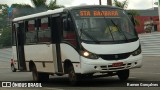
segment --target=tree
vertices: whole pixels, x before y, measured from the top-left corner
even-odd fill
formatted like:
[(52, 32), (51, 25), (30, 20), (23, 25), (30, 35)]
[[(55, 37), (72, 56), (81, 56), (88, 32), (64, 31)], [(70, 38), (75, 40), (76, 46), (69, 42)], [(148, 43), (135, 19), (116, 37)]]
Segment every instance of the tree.
[[(117, 0), (114, 0), (114, 4), (117, 8), (118, 7), (125, 9), (128, 7), (128, 0), (123, 1), (121, 2)], [(127, 14), (133, 16), (133, 17), (138, 16), (139, 16), (139, 13), (135, 10), (127, 10)], [(135, 22), (135, 25), (139, 25), (139, 22), (136, 18), (134, 22)]]
[(46, 1), (47, 0), (31, 0), (35, 8), (37, 14), (37, 12), (40, 12), (50, 10), (52, 10), (58, 8), (65, 7), (61, 5), (57, 5), (56, 0), (52, 1), (53, 0), (50, 0), (50, 2), (47, 6)]
[(13, 18), (27, 15), (31, 14), (35, 11), (34, 10), (30, 5), (26, 4), (12, 4), (11, 7), (13, 8), (13, 12), (12, 15), (13, 13)]
[(47, 5), (46, 4), (46, 0), (31, 0), (33, 4), (36, 8), (39, 7), (46, 7)]
[(54, 10), (55, 9), (64, 7), (65, 6), (59, 5), (56, 4), (56, 0), (54, 1), (51, 0), (48, 6), (49, 11), (50, 10)]
[(6, 4), (0, 4), (0, 10), (2, 10), (2, 13), (0, 15), (0, 29), (2, 29), (2, 28), (7, 26), (8, 22), (7, 24), (7, 11), (8, 5)]
[(9, 27), (5, 27), (4, 29), (3, 27), (2, 35), (0, 37), (0, 46), (2, 47), (6, 47), (11, 46), (11, 28)]
[(34, 6), (34, 11), (35, 9), (34, 13), (36, 13), (45, 11), (49, 10), (47, 8), (46, 0), (31, 0), (31, 1)]
[[(11, 6), (13, 10), (11, 11), (13, 11), (12, 16), (10, 19), (8, 16), (8, 10), (9, 6), (6, 4), (0, 4), (0, 11), (1, 9), (2, 11), (3, 13), (4, 14), (0, 14), (0, 35), (1, 33), (0, 38), (0, 46), (4, 47), (9, 46), (11, 46), (11, 22), (8, 21), (13, 19), (13, 18), (22, 16), (31, 14), (40, 12), (45, 11), (49, 9), (53, 9), (51, 10), (58, 8), (63, 7), (65, 6), (58, 5), (56, 4), (56, 0), (54, 1), (50, 1), (50, 2), (47, 6), (46, 1), (47, 0), (32, 0), (33, 4), (34, 4), (34, 8), (27, 4), (12, 4)], [(2, 5), (3, 7), (3, 11), (2, 9)]]
[(117, 8), (118, 7), (125, 9), (128, 7), (128, 0), (123, 1), (121, 2), (117, 0), (114, 0), (114, 4)]

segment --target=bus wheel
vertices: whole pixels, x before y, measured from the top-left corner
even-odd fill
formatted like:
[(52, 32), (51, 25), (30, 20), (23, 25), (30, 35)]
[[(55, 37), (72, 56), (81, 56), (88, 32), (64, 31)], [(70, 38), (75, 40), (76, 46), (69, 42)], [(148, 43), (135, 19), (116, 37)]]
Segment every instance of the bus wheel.
[(125, 70), (122, 70), (117, 72), (118, 76), (121, 81), (124, 81), (128, 79), (129, 77), (129, 73), (130, 73), (129, 69)]
[(12, 72), (16, 72), (16, 70), (13, 64), (11, 64), (11, 68)]
[(39, 81), (39, 75), (37, 71), (36, 66), (34, 66), (33, 65), (32, 70), (33, 81), (37, 81), (35, 82)]
[(70, 66), (69, 68), (68, 77), (69, 75), (69, 80), (71, 85), (76, 85), (78, 81), (79, 77), (79, 75), (75, 73), (73, 66)]

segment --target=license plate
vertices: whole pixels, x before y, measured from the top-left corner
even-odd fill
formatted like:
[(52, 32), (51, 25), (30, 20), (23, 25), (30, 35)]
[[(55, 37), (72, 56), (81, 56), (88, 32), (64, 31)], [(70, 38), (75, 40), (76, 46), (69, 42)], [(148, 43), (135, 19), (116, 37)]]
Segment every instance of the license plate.
[(116, 62), (118, 63), (114, 63), (113, 62), (112, 67), (116, 67), (123, 66), (123, 62)]

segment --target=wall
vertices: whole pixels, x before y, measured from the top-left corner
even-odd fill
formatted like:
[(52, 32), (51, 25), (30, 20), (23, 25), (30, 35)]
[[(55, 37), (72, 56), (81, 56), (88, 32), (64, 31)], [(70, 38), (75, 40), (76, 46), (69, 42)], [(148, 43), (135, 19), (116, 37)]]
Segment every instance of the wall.
[(158, 16), (136, 16), (135, 18), (137, 19), (140, 25), (137, 25), (136, 28), (137, 32), (140, 33), (145, 33), (144, 26), (144, 24), (145, 22), (150, 20), (151, 18), (153, 20), (153, 24), (156, 25), (157, 25), (157, 31), (159, 31), (160, 32), (159, 18)]

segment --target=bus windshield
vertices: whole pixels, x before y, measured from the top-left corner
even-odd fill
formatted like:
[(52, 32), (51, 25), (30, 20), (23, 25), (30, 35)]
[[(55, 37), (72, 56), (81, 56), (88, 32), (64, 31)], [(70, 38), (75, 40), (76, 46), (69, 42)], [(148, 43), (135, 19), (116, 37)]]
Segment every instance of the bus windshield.
[(101, 8), (94, 8), (90, 9), (86, 9), (72, 10), (72, 14), (74, 18), (77, 30), (78, 30), (78, 33), (81, 39), (81, 40), (85, 41), (94, 42), (100, 42), (98, 43), (105, 42), (118, 42), (122, 41), (124, 42), (136, 40), (138, 39), (135, 29), (133, 25), (129, 19), (128, 17), (123, 10), (119, 9), (115, 9)]

